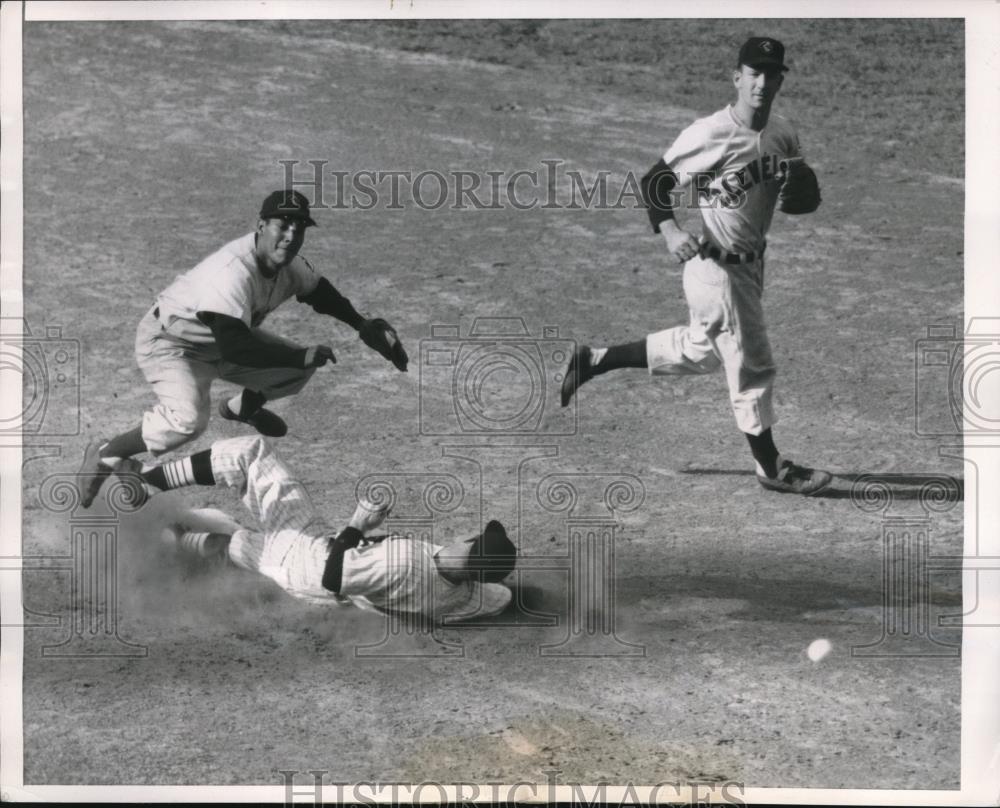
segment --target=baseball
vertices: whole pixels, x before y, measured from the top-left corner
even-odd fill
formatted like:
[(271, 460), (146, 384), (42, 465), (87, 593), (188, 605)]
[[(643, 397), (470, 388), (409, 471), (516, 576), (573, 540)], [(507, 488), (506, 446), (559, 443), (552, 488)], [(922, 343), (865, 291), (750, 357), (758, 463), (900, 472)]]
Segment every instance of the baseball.
[(820, 662), (832, 649), (832, 645), (829, 640), (823, 638), (814, 640), (808, 647), (807, 654), (810, 660), (814, 662)]

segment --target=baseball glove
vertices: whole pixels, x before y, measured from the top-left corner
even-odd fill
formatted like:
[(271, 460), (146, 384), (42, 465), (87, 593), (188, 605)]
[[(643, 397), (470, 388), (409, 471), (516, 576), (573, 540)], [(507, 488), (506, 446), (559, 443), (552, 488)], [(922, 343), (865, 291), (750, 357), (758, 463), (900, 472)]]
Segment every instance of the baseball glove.
[(362, 341), (389, 361), (399, 370), (403, 372), (407, 372), (408, 357), (395, 329), (385, 320), (380, 318), (373, 318), (365, 321), (359, 330), (359, 335)]
[(817, 177), (812, 168), (807, 165), (803, 158), (797, 157), (783, 161), (783, 178), (779, 191), (777, 205), (779, 210), (787, 214), (796, 215), (811, 213), (817, 209), (822, 201)]

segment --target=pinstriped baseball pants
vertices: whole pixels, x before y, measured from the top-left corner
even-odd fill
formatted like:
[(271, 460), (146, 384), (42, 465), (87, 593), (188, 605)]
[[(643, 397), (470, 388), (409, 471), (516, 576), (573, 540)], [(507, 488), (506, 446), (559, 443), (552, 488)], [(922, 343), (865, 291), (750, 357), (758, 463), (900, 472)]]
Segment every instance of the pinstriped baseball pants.
[(321, 581), (328, 554), (328, 538), (336, 533), (318, 513), (305, 487), (294, 476), (262, 436), (243, 436), (217, 441), (211, 446), (211, 466), (217, 482), (240, 491), (244, 504), (260, 525), (260, 531), (241, 529), (234, 534), (229, 545), (229, 557), (239, 566), (270, 578), (289, 593), (299, 598), (326, 605), (344, 600), (323, 587)]

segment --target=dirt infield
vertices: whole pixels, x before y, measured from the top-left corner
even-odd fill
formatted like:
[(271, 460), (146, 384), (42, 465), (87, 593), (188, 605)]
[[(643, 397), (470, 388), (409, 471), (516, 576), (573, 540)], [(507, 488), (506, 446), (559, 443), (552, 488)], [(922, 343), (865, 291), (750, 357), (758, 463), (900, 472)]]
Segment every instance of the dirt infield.
[[(162, 287), (213, 249), (251, 229), (260, 199), (284, 180), (282, 161), (296, 161), (296, 179), (312, 177), (309, 161), (324, 161), (326, 201), (302, 252), (364, 311), (391, 319), (410, 349), (414, 370), (404, 376), (366, 349), (346, 327), (289, 302), (268, 325), (304, 344), (332, 344), (339, 364), (321, 370), (300, 396), (275, 405), (291, 425), (279, 448), (334, 525), (351, 513), (357, 484), (369, 474), (394, 479), (401, 488), (396, 518), (421, 523), (430, 481), (448, 481), (451, 500), (435, 512), (434, 536), (462, 536), (494, 516), (511, 526), (524, 558), (518, 611), (490, 624), (419, 632), (352, 609), (317, 611), (235, 570), (188, 570), (157, 544), (157, 533), (180, 504), (211, 504), (241, 515), (235, 496), (198, 488), (117, 520), (117, 656), (60, 656), (67, 629), (92, 616), (68, 569), (25, 573), (24, 734), (25, 784), (281, 784), (280, 770), (328, 770), (333, 781), (543, 782), (554, 769), (563, 783), (708, 779), (777, 787), (954, 788), (959, 784), (960, 632), (936, 620), (962, 611), (958, 574), (933, 572), (916, 632), (922, 656), (882, 640), (902, 611), (883, 612), (886, 536), (927, 536), (932, 555), (962, 552), (962, 491), (948, 491), (928, 505), (924, 492), (941, 475), (962, 479), (962, 461), (938, 451), (955, 440), (916, 434), (914, 352), (931, 324), (953, 325), (962, 314), (963, 186), (962, 21), (662, 21), (30, 24), (25, 29), (25, 313), (33, 330), (55, 325), (81, 348), (79, 429), (67, 428), (24, 466), (24, 554), (71, 559), (74, 514), (54, 513), (44, 482), (75, 467), (86, 438), (130, 428), (153, 399), (132, 359), (135, 326)], [(779, 370), (776, 438), (785, 453), (838, 474), (829, 497), (798, 500), (763, 492), (755, 482), (719, 376), (671, 381), (624, 373), (593, 380), (564, 412), (555, 403), (556, 354), (570, 341), (603, 344), (637, 338), (686, 318), (679, 274), (635, 206), (572, 207), (572, 170), (591, 180), (605, 170), (614, 197), (630, 171), (641, 176), (684, 124), (728, 102), (730, 58), (745, 35), (765, 30), (785, 40), (792, 68), (775, 109), (798, 122), (804, 149), (820, 176), (825, 203), (812, 217), (776, 217), (769, 239), (765, 305)], [(481, 328), (526, 326), (518, 344), (544, 384), (531, 426), (499, 435), (452, 405), (452, 376), (421, 365), (429, 349), (489, 343), (489, 330), (469, 335), (478, 317)], [(437, 195), (434, 175), (539, 172), (531, 209), (387, 205), (384, 184), (372, 209), (336, 207), (332, 171), (428, 171), (427, 198)], [(573, 553), (614, 532), (597, 601), (582, 609), (571, 582)], [(487, 390), (489, 413), (518, 414), (526, 392), (513, 375)], [(45, 415), (71, 427), (77, 415), (68, 396)], [(832, 641), (832, 654), (813, 664), (804, 650), (818, 636)], [(240, 430), (215, 419), (196, 447)], [(888, 481), (858, 501), (865, 474)]]

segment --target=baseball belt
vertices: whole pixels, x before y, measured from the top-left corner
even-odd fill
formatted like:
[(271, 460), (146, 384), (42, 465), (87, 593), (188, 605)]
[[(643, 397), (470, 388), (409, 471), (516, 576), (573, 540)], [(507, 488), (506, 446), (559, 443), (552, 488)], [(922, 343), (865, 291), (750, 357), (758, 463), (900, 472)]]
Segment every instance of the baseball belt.
[(766, 248), (766, 244), (758, 251), (753, 251), (742, 253), (724, 251), (709, 243), (706, 242), (702, 244), (699, 254), (703, 257), (707, 257), (731, 265), (737, 265), (751, 263), (762, 257)]

